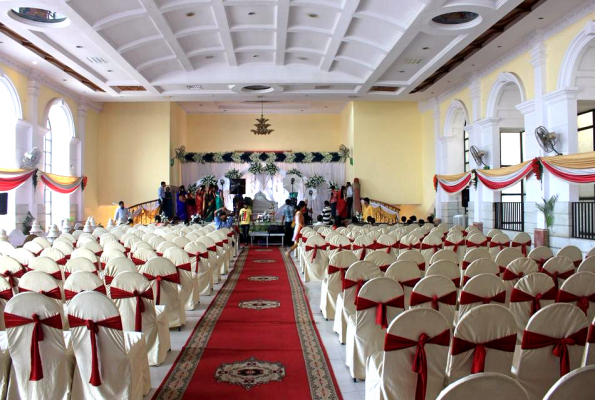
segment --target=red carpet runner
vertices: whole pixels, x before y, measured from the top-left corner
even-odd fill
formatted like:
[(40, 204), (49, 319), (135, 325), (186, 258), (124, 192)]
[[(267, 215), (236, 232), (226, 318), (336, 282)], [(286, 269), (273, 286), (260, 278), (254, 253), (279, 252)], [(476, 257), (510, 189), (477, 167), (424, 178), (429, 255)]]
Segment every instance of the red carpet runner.
[(247, 399), (342, 399), (325, 351), (315, 326), (300, 278), (292, 262), (283, 255), (279, 249), (252, 248), (243, 252), (223, 287), (195, 329), (162, 385), (155, 394), (154, 399)]

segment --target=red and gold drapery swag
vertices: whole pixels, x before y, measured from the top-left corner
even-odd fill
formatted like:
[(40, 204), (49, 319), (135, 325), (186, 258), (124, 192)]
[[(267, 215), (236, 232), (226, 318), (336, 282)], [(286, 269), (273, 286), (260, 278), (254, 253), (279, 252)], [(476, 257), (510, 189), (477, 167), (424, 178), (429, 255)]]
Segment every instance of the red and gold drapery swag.
[(0, 192), (5, 192), (17, 189), (29, 179), (31, 178), (35, 179), (38, 178), (51, 190), (59, 193), (70, 194), (77, 190), (80, 187), (84, 188), (86, 184), (86, 177), (78, 177), (64, 176), (48, 173), (35, 169), (0, 169)]
[(471, 181), (472, 173), (476, 175), (477, 181), (489, 189), (495, 191), (501, 191), (516, 184), (533, 172), (539, 181), (542, 177), (542, 170), (550, 173), (559, 179), (572, 184), (595, 184), (595, 152), (545, 157), (540, 157), (512, 166), (494, 169), (474, 170), (456, 175), (435, 175), (434, 180), (435, 190), (439, 187), (449, 194), (457, 194), (467, 187)]

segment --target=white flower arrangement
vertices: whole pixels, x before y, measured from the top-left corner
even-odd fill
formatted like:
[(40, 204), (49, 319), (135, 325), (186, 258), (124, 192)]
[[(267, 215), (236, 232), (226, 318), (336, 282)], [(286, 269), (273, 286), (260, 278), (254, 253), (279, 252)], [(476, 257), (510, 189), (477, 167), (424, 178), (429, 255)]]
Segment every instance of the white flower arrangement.
[(203, 153), (195, 153), (193, 157), (194, 162), (199, 163), (204, 163)]
[(240, 171), (237, 169), (233, 168), (229, 170), (223, 175), (228, 179), (240, 179), (242, 175)]
[(272, 163), (276, 161), (276, 158), (277, 156), (275, 152), (266, 152), (267, 157), (266, 162), (268, 163)]
[(323, 158), (322, 162), (328, 163), (326, 162), (331, 162), (333, 158), (333, 154), (329, 152), (322, 152)]
[(220, 163), (224, 162), (223, 155), (223, 153), (215, 153), (213, 156), (214, 163), (215, 162)]
[(207, 186), (207, 187), (212, 185), (216, 186), (217, 184), (217, 180), (214, 175), (210, 174), (202, 178), (201, 183), (203, 185)]
[(259, 162), (255, 162), (251, 163), (248, 169), (248, 172), (254, 175), (262, 174), (263, 172), (263, 167), (261, 163)]
[(291, 152), (284, 152), (285, 160), (284, 162), (289, 163), (293, 163), (295, 160), (295, 153)]
[(234, 163), (242, 163), (244, 162), (242, 158), (242, 153), (241, 153), (236, 152), (232, 153), (231, 157)]
[(309, 153), (305, 153), (305, 156), (302, 162), (306, 163), (310, 163), (312, 162), (314, 158), (314, 154), (310, 152)]
[(302, 176), (303, 178), (303, 173), (298, 169), (296, 168), (294, 168), (289, 170), (285, 173), (288, 175), (295, 175), (301, 178)]
[(276, 164), (272, 162), (267, 162), (264, 168), (264, 173), (265, 171), (268, 175), (273, 176), (277, 174), (279, 172), (279, 168)]
[(305, 186), (308, 188), (317, 188), (321, 185), (326, 181), (321, 175), (315, 174), (306, 181)]
[(260, 152), (255, 152), (251, 154), (250, 153), (249, 159), (254, 163), (261, 162), (260, 157), (262, 153)]

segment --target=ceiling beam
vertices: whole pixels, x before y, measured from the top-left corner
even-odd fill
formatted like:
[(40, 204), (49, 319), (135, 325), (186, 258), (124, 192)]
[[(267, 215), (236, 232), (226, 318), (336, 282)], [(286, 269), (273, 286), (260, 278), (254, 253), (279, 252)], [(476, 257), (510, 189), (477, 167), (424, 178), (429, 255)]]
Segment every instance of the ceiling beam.
[(175, 55), (178, 61), (186, 72), (192, 72), (194, 69), (189, 59), (180, 45), (156, 3), (155, 0), (140, 0), (141, 3), (147, 11), (149, 17), (154, 23), (163, 36), (166, 42)]
[(285, 56), (287, 36), (287, 32), (290, 8), (289, 1), (280, 1), (277, 3), (276, 24), (276, 40), (275, 61), (275, 65), (281, 66), (285, 64)]
[(320, 69), (325, 72), (331, 71), (330, 69), (336, 56), (343, 39), (345, 36), (352, 20), (354, 14), (359, 6), (360, 0), (346, 0), (344, 8), (340, 13), (340, 17), (337, 23), (333, 36), (326, 52), (326, 55), (323, 59)]
[(238, 65), (235, 53), (233, 42), (230, 31), (229, 23), (225, 9), (225, 7), (222, 0), (213, 0), (212, 3), (213, 12), (219, 28), (219, 31), (223, 45), (227, 58), (229, 66), (236, 66)]

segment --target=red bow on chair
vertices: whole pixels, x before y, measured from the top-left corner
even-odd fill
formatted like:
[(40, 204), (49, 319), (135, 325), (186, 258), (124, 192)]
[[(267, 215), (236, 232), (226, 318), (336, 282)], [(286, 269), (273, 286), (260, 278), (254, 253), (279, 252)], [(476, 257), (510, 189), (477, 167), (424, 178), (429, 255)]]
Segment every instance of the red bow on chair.
[(467, 248), (474, 248), (487, 247), (489, 242), (488, 241), (486, 238), (485, 240), (479, 243), (469, 242), (471, 241), (467, 240), (466, 243)]
[(190, 272), (192, 272), (191, 263), (186, 263), (178, 265), (176, 267), (178, 270), (182, 270)]
[(398, 249), (399, 247), (398, 243), (396, 242), (393, 244), (392, 245), (384, 244), (376, 242), (376, 246), (375, 246), (377, 250), (386, 250), (386, 254), (390, 254), (392, 249)]
[(424, 243), (420, 243), (420, 250), (426, 250), (433, 249), (435, 253), (436, 252), (442, 249), (442, 244), (435, 245)]
[(351, 244), (347, 245), (338, 245), (330, 244), (329, 247), (330, 250), (337, 250), (341, 251), (346, 250), (351, 250)]
[(456, 291), (454, 291), (439, 297), (436, 295), (429, 297), (422, 294), (416, 292), (412, 292), (410, 300), (410, 306), (414, 306), (430, 302), (433, 309), (439, 311), (439, 303), (450, 305), (456, 305)]
[(354, 303), (355, 305), (360, 290), (363, 285), (368, 280), (363, 280), (363, 279), (356, 281), (348, 280), (350, 279), (345, 278), (342, 283), (342, 290), (345, 291), (345, 290), (350, 288), (356, 286), (355, 292)]
[(218, 241), (220, 242), (216, 242), (216, 246), (219, 247), (223, 247), (224, 243), (223, 241)]
[(307, 242), (308, 238), (304, 236), (302, 236), (301, 239), (302, 243), (306, 244), (305, 243)]
[(388, 268), (389, 268), (391, 264), (386, 264), (388, 265), (382, 265), (378, 266), (379, 268), (382, 272), (386, 272)]
[[(77, 292), (66, 289), (64, 289), (64, 292), (65, 300), (71, 300), (75, 296), (82, 292)], [(104, 285), (100, 285), (92, 290), (93, 291), (98, 292), (103, 294), (107, 294), (106, 290)], [(84, 292), (84, 291), (85, 290), (81, 291)]]
[(453, 246), (453, 252), (457, 253), (459, 246), (464, 245), (464, 240), (462, 240), (458, 242), (451, 242), (447, 240), (445, 240), (444, 243), (444, 247), (449, 246)]
[(54, 279), (62, 281), (62, 272), (63, 271), (59, 270), (52, 273), (50, 273), (48, 274), (54, 278)]
[(2, 273), (0, 273), (0, 276), (2, 276), (7, 279), (11, 287), (16, 287), (17, 283), (16, 278), (21, 278), (24, 274), (27, 271), (23, 268), (16, 272), (12, 272), (8, 270)]
[(151, 281), (154, 280), (156, 281), (156, 305), (160, 305), (160, 294), (161, 290), (160, 286), (162, 281), (172, 282), (173, 283), (180, 284), (179, 273), (176, 271), (175, 273), (168, 275), (157, 275), (155, 276), (147, 273), (143, 273), (144, 276)]
[(508, 244), (509, 243), (499, 243), (490, 241), (489, 246), (489, 248), (496, 248), (496, 247), (500, 249), (500, 251), (504, 249), (505, 248), (509, 247)]
[(540, 272), (544, 273), (549, 276), (553, 279), (556, 289), (557, 291), (559, 286), (558, 279), (567, 279), (575, 273), (574, 269), (571, 269), (567, 271), (560, 273), (556, 271), (552, 273), (544, 269)]
[(593, 325), (590, 325), (589, 332), (587, 340), (588, 343), (595, 343), (595, 324), (591, 324)]
[(342, 286), (344, 285), (345, 276), (347, 269), (348, 268), (341, 268), (331, 265), (329, 265), (327, 270), (327, 274), (330, 275), (335, 273), (340, 272), (341, 276)]
[(137, 258), (133, 256), (132, 255), (131, 259), (136, 266), (143, 265), (147, 262), (145, 261)]
[(216, 245), (208, 247), (207, 246), (207, 250), (212, 252), (216, 252), (217, 250), (217, 249)]
[(421, 279), (422, 278), (415, 278), (404, 281), (400, 281), (399, 284), (403, 287), (409, 287), (413, 288)]
[(524, 272), (522, 271), (521, 271), (517, 273), (514, 272), (509, 269), (505, 269), (503, 273), (502, 278), (504, 281), (508, 281), (521, 278), (524, 276)]
[(317, 256), (318, 252), (318, 250), (325, 250), (327, 249), (327, 245), (326, 244), (324, 245), (318, 245), (310, 246), (306, 245), (305, 247), (305, 251), (312, 251), (311, 263), (312, 262), (314, 262)]
[(385, 335), (384, 351), (388, 351), (401, 350), (409, 348), (416, 347), (415, 353), (411, 367), (412, 371), (417, 373), (417, 379), (415, 400), (425, 400), (426, 396), (427, 382), (427, 357), (425, 351), (425, 345), (430, 344), (445, 346), (449, 346), (450, 342), (450, 330), (447, 329), (431, 339), (427, 334), (422, 333), (417, 341), (389, 334)]
[(135, 325), (135, 332), (142, 332), (142, 315), (145, 311), (145, 306), (143, 300), (143, 298), (150, 300), (153, 300), (153, 290), (149, 287), (145, 292), (141, 293), (137, 291), (129, 292), (119, 288), (111, 286), (110, 289), (110, 295), (112, 299), (136, 298)]
[(557, 290), (555, 286), (549, 290), (545, 293), (533, 296), (515, 288), (512, 289), (510, 302), (526, 302), (531, 301), (531, 315), (540, 310), (541, 306), (540, 300), (555, 300)]
[(506, 299), (506, 291), (503, 291), (491, 297), (482, 297), (465, 291), (461, 291), (460, 296), (459, 304), (466, 305), (475, 303), (490, 304), (491, 302), (495, 302), (499, 303), (504, 304)]
[(595, 292), (589, 295), (583, 296), (578, 296), (574, 294), (567, 292), (563, 290), (559, 290), (557, 298), (557, 302), (563, 302), (568, 303), (573, 302), (577, 302), (577, 306), (583, 311), (586, 316), (591, 302), (595, 302)]
[(198, 252), (194, 255), (198, 258), (208, 259), (209, 255), (208, 251), (203, 253)]
[(511, 247), (515, 248), (516, 247), (521, 247), (521, 251), (524, 257), (528, 256), (527, 255), (527, 248), (531, 245), (531, 241), (523, 243), (511, 241)]
[(533, 260), (537, 263), (538, 267), (538, 272), (543, 272), (543, 270), (544, 264), (552, 257), (547, 257), (549, 258), (538, 259), (540, 260), (535, 259)]
[(364, 245), (359, 245), (353, 244), (352, 249), (354, 251), (358, 250), (362, 250), (360, 257), (360, 261), (363, 260), (364, 260), (367, 250), (371, 247)]
[(462, 269), (463, 271), (467, 269), (472, 262), (468, 261), (463, 261), (462, 264)]
[(552, 354), (560, 358), (560, 376), (562, 377), (570, 371), (570, 359), (567, 346), (574, 345), (584, 346), (586, 342), (588, 328), (586, 327), (565, 338), (554, 338), (533, 332), (525, 330), (523, 334), (521, 349), (525, 350), (538, 349), (553, 346)]
[(5, 312), (4, 315), (6, 329), (14, 328), (33, 323), (34, 327), (32, 332), (31, 343), (31, 364), (30, 381), (38, 381), (44, 378), (41, 358), (39, 348), (39, 342), (44, 340), (44, 335), (42, 325), (57, 329), (62, 330), (62, 318), (60, 314), (55, 315), (41, 320), (37, 314), (33, 314), (30, 319)]
[(89, 382), (92, 386), (99, 386), (102, 384), (100, 374), (99, 365), (97, 337), (100, 327), (122, 331), (123, 329), (121, 319), (119, 315), (99, 321), (86, 320), (73, 316), (69, 314), (68, 317), (70, 328), (82, 327), (86, 327), (90, 332), (91, 346), (92, 358), (91, 362), (92, 366), (91, 371), (91, 376)]
[(113, 276), (105, 275), (104, 276), (104, 280), (106, 285), (111, 285), (112, 282), (114, 278)]
[(44, 290), (39, 291), (39, 292), (28, 289), (27, 288), (19, 287), (19, 292), (36, 292), (46, 296), (47, 297), (58, 300), (62, 300), (62, 295), (59, 287), (57, 287), (49, 291), (42, 291)]
[(65, 257), (62, 258), (56, 261), (57, 264), (60, 265), (64, 266), (67, 262), (67, 258)]
[(404, 244), (400, 242), (399, 245), (399, 249), (402, 250), (412, 250), (414, 249), (414, 245), (412, 244)]
[(453, 339), (451, 353), (454, 356), (468, 351), (473, 350), (473, 361), (471, 370), (471, 374), (484, 372), (486, 355), (486, 349), (491, 349), (513, 353), (515, 349), (517, 334), (506, 336), (483, 343), (474, 343), (455, 337)]
[(13, 297), (13, 292), (11, 288), (5, 290), (0, 292), (0, 299), (9, 300)]
[(371, 300), (365, 298), (359, 297), (356, 298), (356, 310), (359, 311), (376, 307), (376, 324), (380, 325), (382, 329), (386, 329), (388, 327), (387, 314), (387, 307), (404, 308), (404, 294), (395, 298), (388, 300), (385, 302), (375, 302)]

